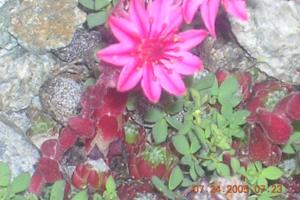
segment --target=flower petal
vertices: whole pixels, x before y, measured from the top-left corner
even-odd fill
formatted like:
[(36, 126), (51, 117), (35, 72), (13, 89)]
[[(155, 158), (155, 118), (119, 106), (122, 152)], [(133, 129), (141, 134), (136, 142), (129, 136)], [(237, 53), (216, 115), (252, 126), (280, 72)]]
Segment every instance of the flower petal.
[[(128, 44), (134, 44), (137, 38), (137, 29), (135, 25), (132, 22), (125, 18), (111, 16), (108, 21), (110, 28), (114, 35), (119, 41), (124, 42)], [(126, 27), (125, 25), (126, 23)]]
[(140, 34), (146, 36), (148, 31), (149, 18), (147, 13), (145, 7), (142, 5), (140, 0), (131, 0), (130, 3), (129, 14), (136, 27)]
[(196, 12), (200, 6), (202, 4), (203, 0), (184, 0), (183, 2), (182, 13), (183, 11), (183, 16), (184, 20), (188, 23), (191, 23), (193, 19)]
[(215, 23), (219, 8), (220, 0), (205, 0), (201, 5), (200, 7), (201, 11), (201, 15), (204, 23), (206, 27), (209, 31), (213, 37), (216, 37), (215, 27)]
[(172, 69), (176, 72), (180, 74), (187, 75), (191, 75), (196, 72), (203, 69), (203, 64), (201, 60), (196, 56), (188, 52), (182, 51), (184, 52), (180, 52), (180, 56), (182, 57), (182, 60), (177, 62), (172, 63), (167, 61), (165, 62), (162, 61), (167, 68)]
[(137, 85), (141, 78), (143, 73), (143, 69), (141, 66), (139, 70), (138, 68), (138, 64), (136, 61), (132, 61), (125, 66), (124, 67), (121, 72), (119, 77), (117, 86), (117, 90), (122, 92), (127, 91), (133, 88)]
[(177, 96), (180, 96), (184, 94), (186, 89), (183, 81), (182, 80), (182, 79), (178, 73), (172, 70), (170, 70), (164, 69), (164, 66), (157, 66), (153, 69), (155, 70), (155, 74), (157, 77), (159, 81), (162, 88), (163, 88), (170, 93)]
[(191, 30), (187, 30), (189, 31), (182, 32), (179, 34), (178, 35), (179, 41), (178, 46), (179, 44), (180, 49), (187, 50), (189, 50), (195, 47), (199, 44), (207, 37), (208, 33), (208, 32), (204, 30), (199, 30), (193, 29)]
[(241, 20), (246, 21), (247, 21), (249, 17), (248, 16), (246, 7), (246, 3), (245, 0), (223, 0), (222, 2), (223, 6), (226, 11), (227, 12), (233, 16)]
[(119, 66), (123, 66), (130, 62), (132, 62), (133, 58), (130, 54), (131, 53), (133, 48), (129, 46), (125, 46), (124, 44), (120, 43), (116, 44), (114, 44), (102, 49), (96, 53), (97, 58), (111, 64)]
[(158, 102), (159, 99), (161, 94), (161, 87), (158, 81), (154, 75), (153, 70), (153, 66), (149, 64), (147, 64), (143, 67), (144, 69), (143, 78), (141, 82), (141, 85), (143, 89), (144, 93), (149, 100), (154, 103)]

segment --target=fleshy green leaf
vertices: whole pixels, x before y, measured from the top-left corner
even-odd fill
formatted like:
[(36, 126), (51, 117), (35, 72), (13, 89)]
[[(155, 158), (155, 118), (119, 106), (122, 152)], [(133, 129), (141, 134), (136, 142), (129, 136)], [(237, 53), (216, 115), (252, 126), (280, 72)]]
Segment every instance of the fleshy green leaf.
[(183, 105), (184, 103), (182, 98), (179, 99), (173, 103), (166, 106), (166, 107), (165, 111), (170, 114), (172, 115), (176, 114), (181, 111), (182, 111), (183, 107)]
[(194, 80), (192, 87), (200, 91), (200, 90), (204, 90), (208, 89), (212, 87), (215, 81), (215, 79), (216, 79), (214, 74), (212, 73), (207, 74), (205, 77), (204, 77), (199, 80)]
[(217, 166), (216, 171), (217, 169), (217, 173), (221, 176), (230, 176), (230, 170), (228, 166), (226, 164), (222, 163), (218, 163)]
[(156, 187), (156, 189), (163, 193), (165, 196), (173, 200), (175, 200), (175, 196), (172, 191), (171, 191), (164, 185), (163, 181), (161, 181), (158, 177), (154, 176), (151, 180), (152, 180), (152, 184)]
[(26, 191), (30, 183), (30, 181), (31, 177), (29, 173), (23, 173), (19, 175), (15, 178), (14, 179), (11, 184), (11, 191), (16, 194), (17, 193)]
[(92, 13), (87, 16), (87, 23), (89, 28), (92, 28), (97, 26), (102, 25), (106, 22), (108, 15), (107, 17), (107, 12), (103, 11), (100, 11), (96, 13)]
[(235, 158), (231, 158), (231, 167), (234, 173), (238, 172), (240, 168), (240, 161), (239, 160)]
[(79, 0), (79, 3), (85, 7), (89, 9), (94, 10), (94, 0)]
[(50, 200), (63, 200), (64, 198), (64, 197), (65, 181), (63, 180), (58, 180), (60, 181), (56, 181), (52, 187), (51, 192)]
[(144, 117), (144, 120), (147, 122), (154, 123), (161, 120), (164, 116), (164, 113), (159, 110), (155, 108), (153, 108), (149, 110)]
[(261, 173), (261, 175), (267, 179), (272, 180), (276, 180), (283, 176), (283, 171), (279, 168), (274, 166), (270, 166), (268, 167), (263, 169)]
[(178, 152), (184, 155), (186, 155), (190, 154), (190, 148), (189, 143), (187, 139), (184, 135), (177, 135), (172, 138), (172, 141), (175, 147)]
[(0, 161), (0, 186), (5, 187), (7, 187), (9, 185), (11, 176), (11, 172), (8, 165), (7, 164)]
[(197, 138), (192, 131), (191, 133), (190, 131), (189, 136), (191, 143), (191, 145), (190, 150), (192, 154), (196, 152), (200, 149), (201, 146)]
[(88, 200), (88, 195), (87, 191), (81, 191), (75, 195), (72, 199), (73, 200)]
[(181, 184), (183, 180), (183, 174), (181, 170), (177, 165), (172, 171), (170, 176), (169, 183), (169, 189), (172, 190), (173, 190)]
[(97, 10), (97, 11), (102, 9), (108, 5), (110, 4), (110, 0), (94, 0), (95, 2), (95, 10)]
[(106, 182), (106, 191), (108, 191), (110, 193), (114, 193), (116, 190), (116, 185), (114, 180), (112, 176), (109, 176), (109, 177)]
[(205, 173), (201, 166), (199, 164), (195, 163), (194, 167), (196, 172), (198, 175), (198, 176), (203, 177)]
[(95, 193), (93, 196), (93, 200), (104, 200), (102, 196), (99, 194)]
[(126, 106), (129, 111), (132, 111), (136, 109), (138, 97), (136, 93), (129, 93), (128, 97), (127, 104)]
[(183, 124), (174, 117), (170, 117), (168, 116), (166, 117), (165, 118), (170, 126), (171, 126), (176, 129), (180, 129), (180, 128), (182, 125)]
[(164, 142), (167, 138), (168, 133), (167, 124), (165, 120), (166, 119), (161, 119), (161, 120), (155, 123), (152, 130), (152, 133), (155, 143), (159, 144), (160, 143)]

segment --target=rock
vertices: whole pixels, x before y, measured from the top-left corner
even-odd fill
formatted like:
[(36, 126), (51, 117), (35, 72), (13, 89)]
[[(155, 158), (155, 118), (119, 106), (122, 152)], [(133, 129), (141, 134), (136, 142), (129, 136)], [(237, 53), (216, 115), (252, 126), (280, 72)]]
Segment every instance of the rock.
[(0, 62), (0, 72), (1, 76), (0, 83), (0, 111), (18, 111), (27, 108), (30, 104), (33, 97), (38, 94), (40, 87), (47, 78), (50, 71), (52, 69), (56, 66), (56, 62), (51, 55), (47, 54), (42, 56), (34, 55), (20, 49), (5, 55), (1, 57)]
[(77, 0), (23, 0), (20, 6), (15, 9), (12, 14), (11, 25), (9, 30), (17, 39), (20, 45), (30, 51), (38, 53), (44, 53), (52, 49), (56, 49), (67, 45), (70, 43), (76, 28), (86, 20), (86, 14), (77, 7)]
[(9, 34), (8, 30), (7, 30), (10, 24), (10, 10), (16, 7), (19, 3), (19, 1), (17, 0), (0, 0), (0, 34), (1, 32), (0, 39), (0, 57), (9, 52), (17, 46), (17, 41)]
[(240, 22), (230, 17), (230, 19), (232, 30), (241, 46), (253, 57), (257, 59), (260, 64), (256, 66), (269, 75), (286, 82), (296, 84), (300, 84), (300, 75), (299, 71), (300, 65), (300, 2), (283, 0), (263, 0), (265, 1), (257, 0), (249, 0), (248, 5), (250, 17), (249, 21), (245, 23)]
[(14, 123), (18, 128), (22, 130), (23, 133), (26, 133), (29, 129), (31, 126), (31, 122), (29, 118), (27, 117), (26, 112), (22, 110), (23, 111), (15, 112), (11, 112), (3, 113), (5, 112), (0, 112), (0, 115), (4, 116), (4, 117), (10, 121), (14, 122)]
[(87, 55), (89, 51), (93, 51), (94, 54), (96, 50), (98, 46), (99, 46), (102, 39), (100, 31), (89, 31), (85, 29), (81, 28), (80, 28), (78, 29), (77, 29), (70, 44), (67, 46), (54, 51), (53, 52), (57, 57), (63, 61), (67, 62), (71, 62), (75, 60), (78, 60), (83, 59)]
[(205, 40), (205, 42), (200, 46), (200, 50), (201, 58), (202, 58), (204, 62), (204, 66), (211, 71), (215, 72), (219, 68), (227, 70), (237, 69), (244, 70), (248, 69), (252, 64), (251, 63), (251, 59), (249, 59), (247, 53), (241, 48), (233, 41), (227, 41), (224, 39), (220, 37), (218, 37), (218, 39), (209, 38)]
[(24, 136), (24, 132), (20, 129), (12, 122), (8, 120), (4, 117), (0, 115), (0, 161), (8, 163), (12, 171), (13, 178), (22, 172), (28, 172), (32, 174), (34, 171), (34, 166), (37, 162), (40, 156), (38, 151), (30, 141)]
[(87, 69), (83, 67), (84, 72), (80, 72), (79, 66), (74, 65), (74, 68), (79, 70), (77, 76), (73, 74), (66, 72), (61, 73), (45, 82), (45, 83), (41, 89), (39, 94), (42, 105), (44, 111), (50, 115), (57, 121), (65, 125), (68, 119), (68, 118), (77, 114), (79, 110), (80, 106), (80, 101), (81, 95), (83, 91), (83, 85), (82, 81), (87, 77), (83, 74), (86, 74)]

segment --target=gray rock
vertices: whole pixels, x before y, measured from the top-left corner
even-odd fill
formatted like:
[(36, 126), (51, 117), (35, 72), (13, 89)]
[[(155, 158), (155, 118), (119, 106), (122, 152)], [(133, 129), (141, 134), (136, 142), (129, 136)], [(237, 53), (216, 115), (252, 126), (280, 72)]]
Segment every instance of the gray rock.
[(12, 171), (13, 178), (22, 172), (28, 172), (32, 174), (34, 171), (34, 166), (37, 162), (40, 156), (38, 151), (32, 143), (24, 136), (24, 132), (20, 129), (12, 122), (8, 120), (4, 117), (0, 115), (0, 161), (8, 163)]
[(230, 70), (237, 68), (236, 69), (246, 70), (247, 69), (252, 65), (251, 61), (248, 57), (247, 53), (233, 41), (227, 41), (221, 37), (219, 37), (216, 40), (210, 37), (210, 38), (206, 39), (204, 43), (200, 46), (200, 50), (201, 58), (202, 58), (204, 62), (204, 66), (211, 71), (215, 71), (220, 68)]
[(19, 4), (19, 0), (0, 0), (0, 45), (0, 57), (9, 52), (17, 46), (17, 41), (9, 34), (8, 30), (7, 30), (10, 24), (10, 20), (11, 16), (10, 10), (14, 8)]
[(49, 114), (57, 121), (63, 124), (67, 122), (68, 118), (77, 114), (80, 107), (80, 99), (83, 89), (82, 83), (78, 81), (73, 77), (69, 76), (66, 72), (48, 80), (41, 89), (39, 94), (42, 105), (45, 112)]
[(85, 29), (81, 28), (80, 28), (78, 29), (77, 29), (70, 44), (67, 46), (63, 48), (61, 48), (53, 52), (56, 56), (62, 60), (67, 62), (71, 62), (75, 60), (84, 59), (84, 58), (89, 52), (90, 51), (96, 51), (97, 45), (98, 47), (102, 39), (100, 31), (89, 31)]
[(33, 97), (38, 94), (40, 88), (43, 83), (48, 78), (50, 70), (56, 66), (56, 62), (51, 55), (47, 55), (39, 56), (35, 55), (25, 52), (25, 54), (21, 49), (5, 55), (0, 58), (0, 72), (1, 76), (0, 83), (0, 111), (18, 111), (27, 108), (30, 104)]
[(4, 117), (10, 121), (14, 122), (15, 125), (24, 133), (28, 132), (27, 131), (31, 126), (31, 122), (29, 118), (27, 116), (25, 111), (20, 111), (18, 112), (11, 112), (3, 113), (5, 112), (0, 112), (0, 115), (4, 116)]
[(300, 75), (299, 71), (300, 65), (300, 2), (283, 0), (249, 0), (248, 3), (250, 18), (249, 22), (243, 23), (231, 18), (230, 19), (233, 33), (234, 33), (238, 41), (252, 57), (256, 58), (260, 64), (256, 66), (269, 75), (281, 80), (289, 83), (300, 84)]
[(63, 47), (69, 44), (77, 27), (83, 23), (86, 19), (86, 14), (77, 7), (78, 2), (75, 0), (23, 0), (20, 6), (15, 9), (12, 13), (11, 25), (9, 31), (17, 38), (20, 45), (30, 51), (38, 53), (43, 53), (49, 50)]

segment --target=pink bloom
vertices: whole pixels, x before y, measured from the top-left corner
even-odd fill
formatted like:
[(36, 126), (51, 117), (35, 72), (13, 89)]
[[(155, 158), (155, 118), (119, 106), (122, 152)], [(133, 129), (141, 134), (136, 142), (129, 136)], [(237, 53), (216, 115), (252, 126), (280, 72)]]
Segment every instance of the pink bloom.
[(216, 37), (215, 28), (215, 23), (219, 8), (220, 4), (221, 3), (226, 12), (239, 19), (244, 21), (248, 20), (248, 16), (246, 8), (246, 4), (245, 0), (183, 0), (183, 16), (185, 20), (187, 23), (191, 23), (196, 12), (200, 7), (200, 9), (202, 18), (205, 25), (213, 37)]
[(118, 80), (117, 89), (120, 91), (127, 91), (135, 87), (140, 82), (145, 95), (151, 101), (156, 103), (159, 99), (161, 94), (162, 88), (172, 94), (178, 96), (184, 94), (186, 89), (183, 81), (181, 75), (190, 75), (202, 69), (203, 67), (202, 61), (196, 56), (187, 51), (200, 44), (207, 35), (207, 32), (203, 30), (190, 30), (180, 33), (176, 33), (182, 22), (181, 10), (179, 6), (174, 4), (172, 0), (163, 0), (149, 1), (147, 6), (139, 0), (131, 0), (128, 12), (117, 13), (109, 18), (108, 23), (114, 35), (119, 42), (99, 51), (96, 56), (103, 61), (119, 66), (123, 67)]

